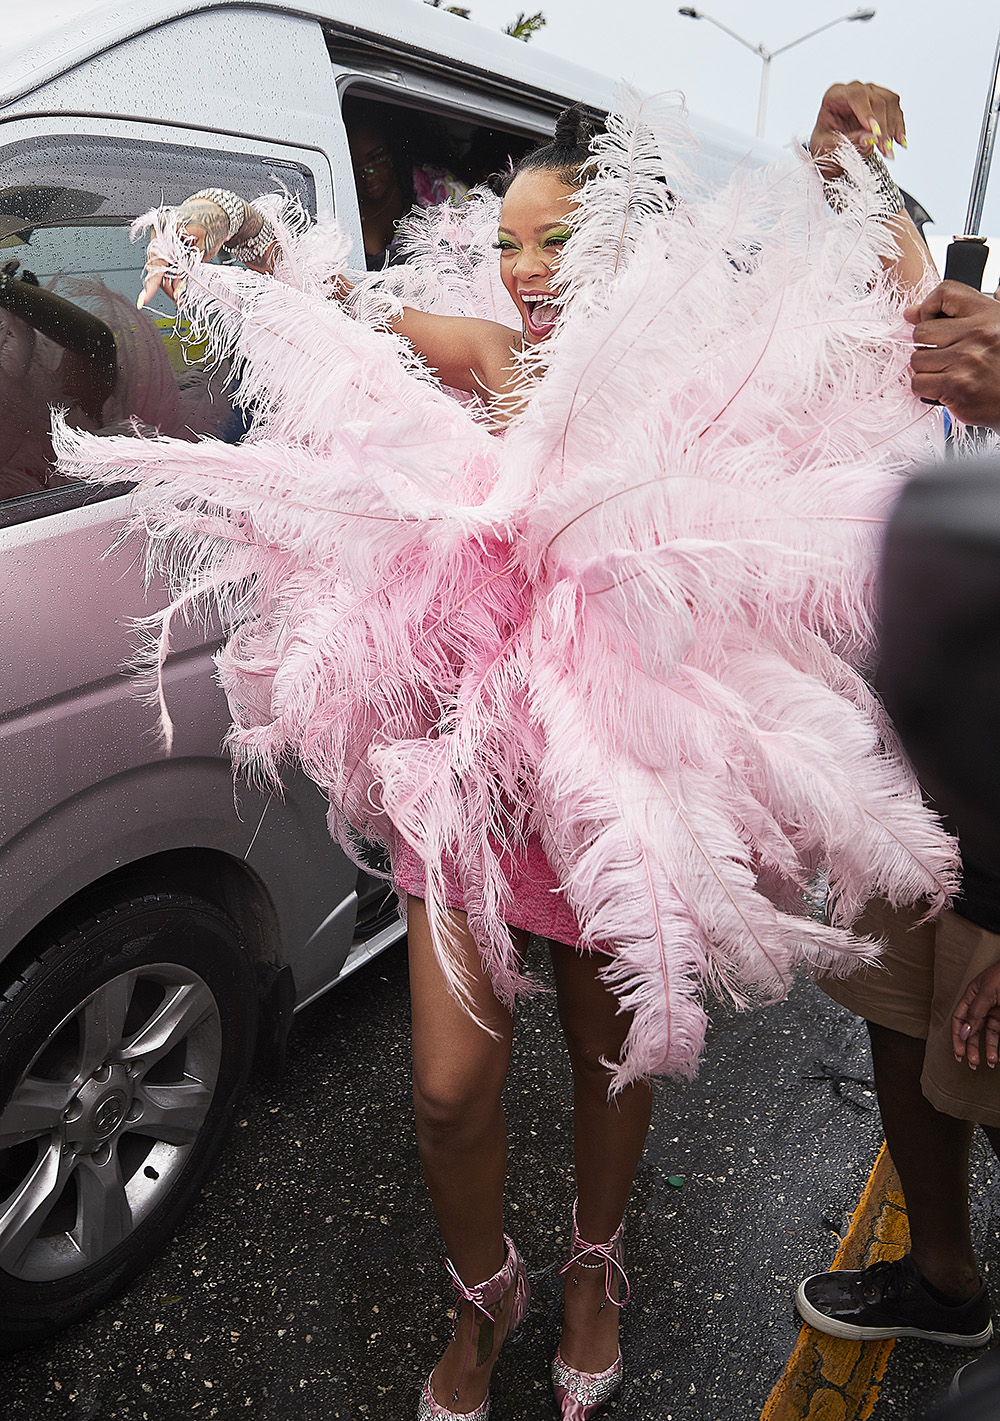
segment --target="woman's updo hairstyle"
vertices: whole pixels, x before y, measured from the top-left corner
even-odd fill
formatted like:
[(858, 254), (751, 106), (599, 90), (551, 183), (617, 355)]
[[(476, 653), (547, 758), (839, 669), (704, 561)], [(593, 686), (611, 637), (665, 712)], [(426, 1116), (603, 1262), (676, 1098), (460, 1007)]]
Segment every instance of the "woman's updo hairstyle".
[(509, 171), (494, 175), (488, 184), (498, 196), (504, 196), (515, 178), (525, 171), (542, 170), (553, 172), (568, 186), (580, 187), (589, 175), (584, 171), (594, 158), (589, 145), (598, 128), (580, 104), (573, 104), (558, 115), (553, 140), (528, 151)]

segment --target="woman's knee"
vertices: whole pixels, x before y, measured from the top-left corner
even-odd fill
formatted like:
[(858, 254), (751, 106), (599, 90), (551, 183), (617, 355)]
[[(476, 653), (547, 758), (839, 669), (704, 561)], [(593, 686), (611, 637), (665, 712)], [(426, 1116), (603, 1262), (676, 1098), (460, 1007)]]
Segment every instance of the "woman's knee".
[(600, 975), (605, 960), (596, 954), (581, 953), (555, 942), (550, 946), (556, 976), (559, 1019), (577, 1082), (589, 1082), (606, 1092), (611, 1084), (611, 1069), (603, 1062), (619, 1060), (632, 1018), (621, 1011), (618, 999)]
[(577, 1088), (582, 1087), (607, 1094), (611, 1084), (612, 1072), (608, 1062), (614, 1063), (620, 1055), (623, 1037), (616, 1033), (610, 1037), (578, 1030), (563, 1020), (563, 1031)]
[(558, 1011), (560, 1023), (574, 1073), (603, 1080), (606, 1087), (610, 1080), (610, 1069), (604, 1062), (614, 1062), (619, 1059), (631, 1021), (630, 1017), (618, 1011), (618, 1003), (602, 983), (598, 992), (585, 993), (561, 992), (558, 1001)]
[(505, 1073), (486, 1070), (473, 1072), (434, 1065), (421, 1068), (415, 1065), (413, 1082), (415, 1113), (419, 1132), (424, 1137), (450, 1138), (465, 1137), (472, 1138), (494, 1121), (499, 1110)]

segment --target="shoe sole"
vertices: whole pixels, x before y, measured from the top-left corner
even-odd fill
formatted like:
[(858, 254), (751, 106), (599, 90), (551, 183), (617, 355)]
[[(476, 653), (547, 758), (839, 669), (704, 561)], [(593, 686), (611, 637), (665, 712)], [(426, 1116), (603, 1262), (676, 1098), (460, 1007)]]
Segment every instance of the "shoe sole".
[(901, 1337), (913, 1337), (955, 1347), (970, 1348), (984, 1346), (991, 1340), (993, 1333), (992, 1320), (979, 1334), (939, 1332), (912, 1327), (867, 1327), (840, 1321), (818, 1311), (809, 1301), (804, 1291), (808, 1279), (798, 1287), (795, 1301), (798, 1312), (807, 1324), (828, 1335), (847, 1340), (866, 1341), (883, 1340)]

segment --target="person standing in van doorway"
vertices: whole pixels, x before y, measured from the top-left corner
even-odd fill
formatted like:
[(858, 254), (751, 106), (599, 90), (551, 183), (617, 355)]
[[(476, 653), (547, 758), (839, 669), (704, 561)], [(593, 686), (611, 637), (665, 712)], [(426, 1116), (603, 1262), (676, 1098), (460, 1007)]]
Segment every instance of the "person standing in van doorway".
[(358, 197), (367, 268), (375, 271), (396, 259), (394, 241), (397, 225), (412, 207), (425, 208), (447, 202), (462, 202), (469, 189), (450, 171), (429, 161), (413, 159), (398, 150), (393, 141), (385, 110), (380, 111), (377, 105), (348, 100), (345, 104), (345, 120)]
[[(622, 1222), (650, 1120), (652, 1074), (693, 1074), (707, 1023), (702, 997), (714, 987), (739, 1000), (785, 993), (798, 961), (843, 965), (867, 954), (849, 925), (876, 888), (897, 902), (943, 901), (954, 887), (954, 846), (929, 814), (855, 665), (868, 653), (876, 527), (904, 460), (924, 446), (904, 365), (885, 335), (897, 326), (901, 292), (924, 278), (924, 251), (885, 172), (867, 164), (903, 132), (896, 95), (857, 83), (828, 92), (813, 139), (837, 212), (826, 212), (811, 162), (780, 180), (750, 175), (702, 213), (677, 201), (663, 177), (675, 120), (617, 116), (594, 142), (577, 110), (506, 178), (500, 209), (483, 193), (457, 243), (491, 214), (501, 276), (521, 327), (419, 309), (402, 298), (434, 273), (397, 268), (348, 292), (340, 272), (297, 264), (302, 290), (199, 264), (226, 244), (257, 271), (269, 271), (293, 237), (281, 218), (209, 189), (158, 219), (141, 302), (162, 285), (223, 343), (235, 341), (256, 423), (239, 450), (57, 435), (62, 460), (79, 477), (133, 477), (145, 491), (145, 528), (195, 536), (195, 580), (223, 590), (233, 637), (220, 659), (237, 763), (269, 775), (292, 752), (329, 795), (344, 844), (380, 840), (390, 850), (396, 887), (407, 897), (417, 1141), (459, 1300), (454, 1336), (422, 1387), (419, 1418), (486, 1418), (494, 1361), (528, 1306), (527, 1268), (502, 1226), (507, 1138), (502, 1101), (529, 932), (550, 939), (559, 1014), (572, 1063), (577, 1191), (552, 1385), (564, 1421), (588, 1421), (620, 1387), (619, 1309), (628, 1301)], [(837, 888), (830, 925), (808, 917), (802, 891), (821, 864)], [(474, 416), (436, 383), (480, 397)]]

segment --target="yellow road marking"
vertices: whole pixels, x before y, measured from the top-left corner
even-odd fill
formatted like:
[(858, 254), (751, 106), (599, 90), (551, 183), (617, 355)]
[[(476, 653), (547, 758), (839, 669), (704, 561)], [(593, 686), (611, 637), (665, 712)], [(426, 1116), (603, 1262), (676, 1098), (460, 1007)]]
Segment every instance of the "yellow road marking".
[[(866, 1421), (871, 1415), (895, 1340), (861, 1343), (830, 1337), (804, 1325), (785, 1369), (765, 1405), (759, 1421)], [(908, 1224), (900, 1184), (884, 1143), (831, 1267), (853, 1269), (904, 1255), (909, 1246)]]

